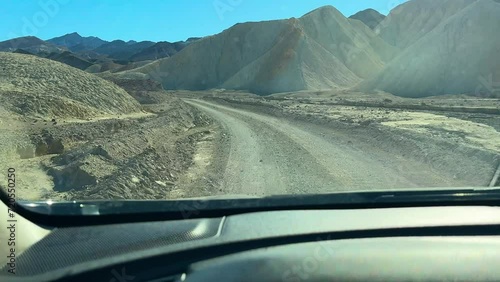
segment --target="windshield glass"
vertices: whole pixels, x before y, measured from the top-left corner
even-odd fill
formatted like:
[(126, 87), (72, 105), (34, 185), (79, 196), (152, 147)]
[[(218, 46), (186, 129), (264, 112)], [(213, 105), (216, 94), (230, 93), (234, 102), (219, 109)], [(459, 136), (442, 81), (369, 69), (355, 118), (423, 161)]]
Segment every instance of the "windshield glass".
[(7, 1), (0, 15), (4, 23), (0, 27), (0, 185), (13, 199), (30, 201), (117, 200), (169, 200), (210, 197), (232, 198), (386, 190), (500, 186), (500, 156), (500, 0), (470, 0), (354, 1), (332, 0), (296, 1), (231, 0), (185, 1), (82, 1), (48, 0), (44, 1)]

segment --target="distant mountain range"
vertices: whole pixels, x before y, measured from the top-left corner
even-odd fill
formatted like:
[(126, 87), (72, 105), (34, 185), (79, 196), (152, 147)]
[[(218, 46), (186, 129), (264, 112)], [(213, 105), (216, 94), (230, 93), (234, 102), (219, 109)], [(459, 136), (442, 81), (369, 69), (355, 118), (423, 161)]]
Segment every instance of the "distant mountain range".
[(95, 37), (83, 37), (75, 33), (44, 41), (34, 37), (26, 37), (0, 42), (0, 51), (32, 54), (58, 61), (94, 73), (110, 71), (118, 78), (145, 78), (160, 81), (165, 89), (204, 90), (218, 88), (245, 90), (264, 95), (274, 93), (307, 90), (337, 89), (370, 92), (383, 91), (406, 97), (421, 97), (450, 94), (477, 94), (478, 89), (489, 91), (500, 81), (500, 0), (410, 0), (392, 10), (387, 17), (371, 9), (359, 12), (348, 18), (331, 6), (321, 7), (299, 18), (237, 24), (218, 34), (202, 38), (192, 38), (183, 42), (117, 41), (108, 42)]
[(78, 33), (74, 32), (74, 33), (67, 34), (63, 36), (47, 40), (47, 42), (51, 43), (58, 46), (63, 46), (74, 52), (77, 52), (85, 50), (93, 50), (109, 42), (96, 37), (81, 37)]
[(171, 57), (180, 51), (188, 45), (197, 40), (189, 39), (192, 41), (172, 43), (168, 42), (159, 42), (153, 45), (146, 48), (130, 57), (131, 61), (136, 61), (155, 60), (167, 57)]
[(90, 68), (91, 72), (112, 71), (126, 68), (126, 66), (135, 62), (154, 60), (166, 57), (170, 57), (195, 41), (199, 40), (199, 38), (190, 38), (185, 41), (171, 43), (169, 42), (161, 42), (141, 41), (143, 42), (117, 40), (109, 42), (93, 36), (87, 37), (83, 37), (76, 32), (53, 38), (45, 41), (33, 36), (23, 37), (0, 42), (0, 51), (22, 53), (35, 55), (64, 63), (82, 70), (86, 70)]

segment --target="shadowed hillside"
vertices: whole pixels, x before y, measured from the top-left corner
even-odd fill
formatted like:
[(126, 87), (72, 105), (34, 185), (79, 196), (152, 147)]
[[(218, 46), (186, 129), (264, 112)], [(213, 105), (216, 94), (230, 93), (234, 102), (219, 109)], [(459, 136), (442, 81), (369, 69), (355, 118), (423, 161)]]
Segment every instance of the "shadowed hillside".
[(67, 51), (66, 51), (62, 53), (52, 53), (45, 58), (60, 62), (79, 69), (84, 70), (88, 68), (93, 65), (92, 63), (79, 57), (72, 53)]
[(372, 9), (366, 9), (368, 10), (361, 11), (348, 18), (352, 19), (359, 20), (361, 21), (373, 30), (385, 19), (385, 16), (381, 14), (377, 11)]
[(159, 42), (154, 45), (144, 49), (141, 51), (130, 57), (130, 61), (138, 61), (155, 60), (167, 57), (170, 57), (174, 55), (184, 48), (187, 45), (183, 42), (178, 42), (174, 43), (166, 42)]

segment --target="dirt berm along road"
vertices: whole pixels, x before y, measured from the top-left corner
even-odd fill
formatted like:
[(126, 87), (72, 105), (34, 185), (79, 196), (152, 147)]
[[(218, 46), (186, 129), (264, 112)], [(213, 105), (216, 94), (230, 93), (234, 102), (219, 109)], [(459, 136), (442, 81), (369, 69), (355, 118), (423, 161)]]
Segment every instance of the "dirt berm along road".
[[(227, 144), (219, 144), (227, 153), (214, 157), (214, 162), (225, 162), (219, 173), (222, 194), (234, 194), (264, 196), (280, 194), (326, 193), (343, 191), (393, 189), (423, 187), (463, 187), (487, 185), (489, 179), (472, 170), (465, 174), (460, 172), (461, 168), (454, 168), (449, 166), (463, 166), (452, 152), (444, 152), (436, 146), (436, 155), (430, 160), (418, 158), (418, 144), (411, 143), (413, 148), (396, 148), (391, 144), (383, 144), (374, 136), (371, 142), (371, 136), (365, 136), (361, 140), (357, 138), (355, 131), (351, 134), (348, 130), (337, 130), (323, 126), (265, 114), (206, 101), (188, 99), (187, 102), (211, 116), (222, 125), (223, 132), (228, 135)], [(470, 169), (466, 164), (462, 172)], [(379, 137), (389, 133), (381, 132)], [(366, 130), (365, 135), (371, 134)]]

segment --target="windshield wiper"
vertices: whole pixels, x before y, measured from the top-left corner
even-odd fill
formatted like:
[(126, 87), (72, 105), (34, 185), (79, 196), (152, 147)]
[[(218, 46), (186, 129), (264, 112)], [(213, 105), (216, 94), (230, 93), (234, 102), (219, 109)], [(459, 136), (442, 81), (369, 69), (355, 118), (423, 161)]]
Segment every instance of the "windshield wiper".
[(499, 164), (497, 169), (490, 183), (489, 187), (494, 187), (500, 185), (500, 164)]

